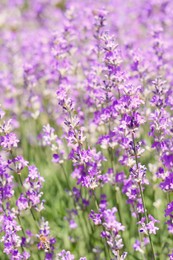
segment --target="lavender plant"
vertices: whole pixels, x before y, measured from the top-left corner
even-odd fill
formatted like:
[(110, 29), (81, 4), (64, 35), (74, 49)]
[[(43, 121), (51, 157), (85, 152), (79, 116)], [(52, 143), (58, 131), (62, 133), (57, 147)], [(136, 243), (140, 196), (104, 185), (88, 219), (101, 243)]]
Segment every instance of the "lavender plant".
[(1, 0), (0, 5), (0, 86), (0, 198), (0, 259), (63, 259), (98, 260), (173, 259), (172, 235), (173, 231), (173, 124), (172, 107), (173, 103), (172, 50), (173, 2), (169, 0), (107, 0), (98, 1), (62, 0)]

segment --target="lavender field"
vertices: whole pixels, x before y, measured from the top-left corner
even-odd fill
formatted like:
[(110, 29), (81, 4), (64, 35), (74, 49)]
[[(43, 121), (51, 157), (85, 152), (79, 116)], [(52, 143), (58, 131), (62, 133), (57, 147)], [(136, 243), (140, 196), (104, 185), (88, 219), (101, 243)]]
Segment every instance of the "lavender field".
[(19, 260), (24, 259), (41, 260), (173, 260), (173, 0), (13, 0), (0, 0), (0, 260)]

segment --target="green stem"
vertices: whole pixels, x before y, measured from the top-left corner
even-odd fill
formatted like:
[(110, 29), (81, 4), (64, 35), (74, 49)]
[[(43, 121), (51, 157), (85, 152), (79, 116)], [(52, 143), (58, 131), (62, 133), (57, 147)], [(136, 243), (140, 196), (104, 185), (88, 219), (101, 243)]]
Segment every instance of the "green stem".
[[(79, 218), (78, 216), (79, 221), (82, 231), (85, 241), (86, 242), (88, 241), (87, 236), (85, 231), (86, 231), (83, 226), (83, 222), (82, 224), (83, 221), (81, 217), (80, 213), (78, 214)], [(90, 242), (89, 244), (87, 243), (88, 244), (87, 248), (88, 246), (88, 250), (90, 250)]]
[[(107, 242), (106, 241), (102, 244), (104, 244), (104, 251), (106, 259), (111, 259), (110, 254), (109, 248)], [(99, 207), (97, 199), (95, 192), (94, 190), (93, 193), (95, 200), (94, 199), (96, 207), (99, 212)], [(104, 226), (102, 226), (104, 231), (105, 231), (105, 230)]]
[[(145, 220), (146, 218), (146, 224), (150, 223), (149, 222), (148, 217), (147, 210), (144, 198), (143, 190), (142, 189), (141, 182), (138, 182), (138, 184), (140, 192), (141, 197), (144, 210)], [(132, 132), (132, 137), (134, 148), (134, 152), (136, 164), (137, 170), (139, 170), (139, 167), (137, 154), (135, 142), (134, 132)], [(153, 245), (151, 237), (151, 235), (148, 231), (148, 234), (150, 242), (152, 252), (153, 256), (153, 259), (155, 260), (156, 258), (155, 259), (155, 254)]]
[(26, 236), (23, 228), (22, 225), (19, 215), (17, 215), (17, 218), (21, 227), (23, 235), (24, 235), (24, 238)]
[[(82, 230), (83, 236), (84, 236), (84, 240), (87, 242), (88, 241), (86, 232), (85, 231), (83, 227), (83, 222), (82, 224), (83, 220), (82, 222), (80, 215), (80, 213), (79, 211), (78, 217), (79, 223)], [(71, 185), (70, 185), (68, 177), (65, 169), (63, 165), (61, 163), (61, 168), (64, 174), (66, 181), (66, 182), (68, 186), (69, 191), (73, 190), (71, 189)], [(85, 227), (86, 225), (88, 235), (90, 236), (90, 232), (88, 230), (88, 226), (87, 226), (85, 217), (84, 216)], [(88, 250), (92, 249), (91, 248), (91, 243), (89, 239)], [(77, 208), (77, 206), (75, 200), (76, 199), (73, 199), (74, 207)]]
[[(138, 228), (138, 233), (140, 242), (141, 244), (141, 248), (143, 246), (142, 239), (142, 235), (139, 230)], [(141, 221), (140, 220), (140, 217), (138, 212), (136, 212), (137, 218), (137, 222)], [(145, 256), (142, 252), (142, 256), (143, 260), (145, 260)]]
[[(30, 211), (36, 225), (39, 230), (39, 225), (37, 221), (33, 212), (32, 208), (30, 208)], [(20, 183), (23, 188), (23, 184), (20, 174), (18, 174)]]
[[(142, 203), (144, 208), (144, 212), (146, 220), (147, 225), (149, 223), (147, 211), (145, 203), (143, 191), (141, 185), (141, 183), (138, 183), (139, 187), (142, 200)], [(155, 256), (154, 248), (153, 243), (151, 237), (151, 235), (148, 231), (148, 234), (149, 238), (152, 251), (153, 257), (154, 260), (156, 259)]]
[[(123, 226), (122, 216), (121, 215), (120, 205), (119, 201), (121, 201), (121, 197), (122, 197), (118, 186), (118, 191), (115, 186), (115, 193), (116, 205), (118, 214), (119, 220)], [(112, 148), (108, 148), (108, 153), (110, 158), (111, 164), (112, 170), (113, 168), (113, 173), (115, 174), (116, 169), (115, 171), (114, 158), (113, 150)], [(124, 246), (126, 246), (125, 240), (123, 235), (122, 233), (122, 238)], [(110, 126), (109, 124), (109, 128), (110, 130)], [(119, 194), (119, 199), (118, 197)]]
[(66, 180), (67, 186), (68, 184), (68, 189), (71, 190), (71, 188), (67, 174), (65, 169), (63, 165), (61, 163), (61, 168), (64, 174)]
[(94, 190), (93, 192), (95, 205), (97, 209), (98, 211), (99, 209), (99, 207), (97, 199), (95, 192)]

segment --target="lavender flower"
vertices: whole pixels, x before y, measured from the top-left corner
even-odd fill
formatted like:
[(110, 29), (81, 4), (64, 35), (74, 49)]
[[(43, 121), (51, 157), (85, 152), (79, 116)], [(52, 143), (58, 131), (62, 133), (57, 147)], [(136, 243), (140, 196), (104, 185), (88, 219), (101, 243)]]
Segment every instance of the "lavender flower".
[(96, 212), (92, 211), (91, 210), (90, 217), (93, 221), (95, 225), (100, 225), (103, 227), (104, 231), (101, 232), (101, 237), (105, 239), (106, 239), (107, 243), (109, 246), (114, 256), (117, 257), (119, 253), (119, 249), (120, 251), (123, 247), (123, 244), (122, 239), (119, 233), (120, 231), (124, 231), (126, 229), (125, 228), (121, 223), (116, 220), (115, 214), (117, 211), (117, 209), (116, 208), (108, 209), (104, 206), (103, 208), (103, 202), (100, 206), (99, 211), (99, 213), (94, 213)]
[[(173, 233), (172, 179), (173, 171), (173, 82), (172, 71), (173, 59), (172, 54), (173, 40), (173, 0), (128, 0), (124, 1), (118, 0), (87, 1), (73, 0), (40, 0), (36, 1), (10, 0), (0, 2), (0, 49), (1, 53), (0, 62), (0, 123), (0, 227), (2, 250), (0, 258), (4, 258), (5, 253), (10, 259), (44, 258), (49, 259), (78, 259), (80, 254), (87, 254), (88, 259), (125, 259), (129, 250), (129, 258), (173, 258), (169, 233)], [(43, 161), (49, 150), (52, 157), (51, 162)], [(37, 169), (43, 170), (44, 179)], [(169, 230), (163, 229), (165, 222)], [(160, 234), (163, 238), (160, 248)], [(53, 231), (57, 239), (51, 236)], [(51, 225), (46, 221), (47, 215)], [(7, 114), (11, 120), (6, 119)]]
[(74, 260), (75, 259), (73, 255), (68, 251), (62, 250), (61, 252), (57, 254), (56, 259), (59, 260)]

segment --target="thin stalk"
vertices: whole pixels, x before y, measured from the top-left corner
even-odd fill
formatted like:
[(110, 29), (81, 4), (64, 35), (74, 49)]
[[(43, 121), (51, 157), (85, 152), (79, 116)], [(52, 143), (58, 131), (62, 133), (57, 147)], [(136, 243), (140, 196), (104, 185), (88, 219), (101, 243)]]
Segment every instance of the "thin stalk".
[(22, 180), (20, 174), (18, 174), (19, 176), (19, 180), (22, 187), (23, 185)]
[[(104, 244), (104, 251), (106, 259), (111, 259), (110, 252), (108, 245), (105, 241), (103, 244)], [(95, 200), (94, 199), (96, 207), (99, 212), (99, 207), (97, 199), (95, 192), (94, 190), (93, 193)], [(104, 231), (105, 231), (105, 230), (104, 226), (102, 226)]]
[[(87, 223), (86, 225), (86, 220), (84, 216), (84, 219), (85, 225), (87, 229), (87, 235), (83, 227), (83, 223), (81, 222), (83, 222), (81, 218), (80, 213), (76, 216), (78, 216), (79, 224), (82, 230), (82, 231), (84, 238), (85, 241), (88, 241), (88, 234), (90, 237), (90, 233), (89, 231)], [(61, 168), (64, 174), (66, 181), (69, 191), (73, 190), (72, 189), (70, 184), (69, 181), (66, 171), (63, 165), (61, 163)], [(88, 251), (89, 250), (93, 247), (91, 247), (91, 243), (89, 239)], [(76, 199), (73, 199), (74, 206), (77, 210), (77, 206), (75, 200)]]
[[(141, 182), (138, 182), (138, 184), (139, 188), (142, 201), (142, 202), (144, 209), (144, 213), (147, 225), (149, 222), (148, 217), (147, 210), (144, 198), (143, 190), (142, 189)], [(134, 152), (136, 164), (137, 170), (139, 170), (139, 166), (138, 161), (136, 148), (135, 141), (134, 133), (132, 131), (132, 137), (134, 148)], [(155, 256), (154, 248), (151, 237), (150, 233), (148, 231), (148, 234), (150, 242), (152, 252), (153, 256), (153, 258), (154, 260), (156, 259)]]
[[(120, 205), (118, 197), (118, 194), (121, 201), (121, 195), (120, 190), (117, 190), (115, 186), (115, 196), (117, 211), (119, 219), (119, 220), (123, 226), (122, 216), (121, 215)], [(113, 168), (113, 173), (115, 173), (114, 157), (113, 153), (113, 149), (111, 148), (109, 149), (108, 147), (108, 153), (110, 158), (111, 164), (112, 170)], [(122, 238), (124, 246), (126, 246), (125, 240), (123, 236), (123, 235), (122, 233)], [(110, 125), (109, 128), (110, 130)]]
[[(123, 224), (121, 214), (119, 201), (117, 197), (118, 197), (118, 193), (115, 187), (115, 191), (116, 205), (118, 210), (118, 214), (120, 222)], [(108, 151), (110, 158), (111, 162), (111, 166), (113, 170), (113, 173), (115, 173), (115, 169), (114, 160), (113, 150), (108, 149)], [(119, 191), (119, 196), (121, 200), (121, 195)]]
[[(89, 243), (88, 241), (90, 249), (94, 248), (93, 247), (93, 243), (92, 245), (93, 240), (93, 236), (94, 230), (92, 226), (91, 226), (89, 221), (88, 220), (86, 215), (84, 211), (84, 209), (82, 206), (82, 212), (84, 217), (83, 218), (87, 231), (87, 232), (89, 236)], [(88, 225), (89, 223), (89, 227)]]
[(67, 174), (65, 169), (63, 165), (62, 164), (60, 165), (65, 177), (69, 190), (71, 190), (71, 188)]
[(17, 218), (21, 227), (23, 235), (24, 235), (24, 238), (26, 236), (23, 228), (22, 225), (20, 218), (19, 214), (18, 216), (17, 214)]
[(92, 239), (92, 234), (89, 229), (88, 224), (85, 213), (83, 211), (84, 217), (84, 219), (83, 217), (84, 221), (87, 231), (88, 234), (90, 239), (89, 240), (89, 245), (91, 249), (92, 247), (92, 245), (91, 241)]
[[(87, 235), (85, 231), (86, 231), (83, 226), (83, 225), (82, 221), (83, 223), (82, 219), (84, 219), (80, 217), (83, 217), (79, 214), (78, 213), (79, 218), (78, 216), (79, 221), (82, 231), (85, 241), (88, 241)], [(90, 250), (89, 246), (90, 248), (90, 242), (88, 245), (88, 250)]]
[(6, 212), (6, 210), (3, 204), (1, 204), (2, 208), (4, 212), (5, 214)]
[(172, 202), (171, 201), (171, 194), (172, 193), (168, 192), (168, 203)]
[[(37, 221), (33, 212), (32, 208), (29, 208), (30, 211), (34, 221), (37, 227), (38, 229), (39, 227), (39, 225)], [(23, 184), (20, 174), (18, 174), (20, 183), (23, 188)]]
[[(142, 246), (142, 235), (139, 230), (138, 228), (138, 233), (141, 244)], [(138, 212), (136, 210), (137, 219), (138, 223), (140, 221), (140, 217)], [(143, 253), (142, 256), (143, 260), (146, 260), (145, 256)]]
[(90, 228), (92, 228), (88, 226), (87, 216), (86, 216), (83, 205), (82, 206), (82, 210), (84, 217), (85, 227), (86, 225), (87, 231), (89, 236), (93, 236), (92, 235)]
[(97, 208), (98, 211), (99, 209), (99, 207), (97, 199), (95, 192), (96, 191), (93, 191), (94, 199), (96, 200), (94, 200), (96, 208)]
[[(141, 185), (141, 183), (138, 183), (140, 191), (141, 196), (144, 209), (144, 212), (147, 224), (149, 223), (147, 211), (145, 203), (143, 191)], [(148, 231), (148, 234), (150, 242), (151, 247), (154, 260), (156, 259), (155, 256), (155, 254), (153, 244), (150, 233)]]

